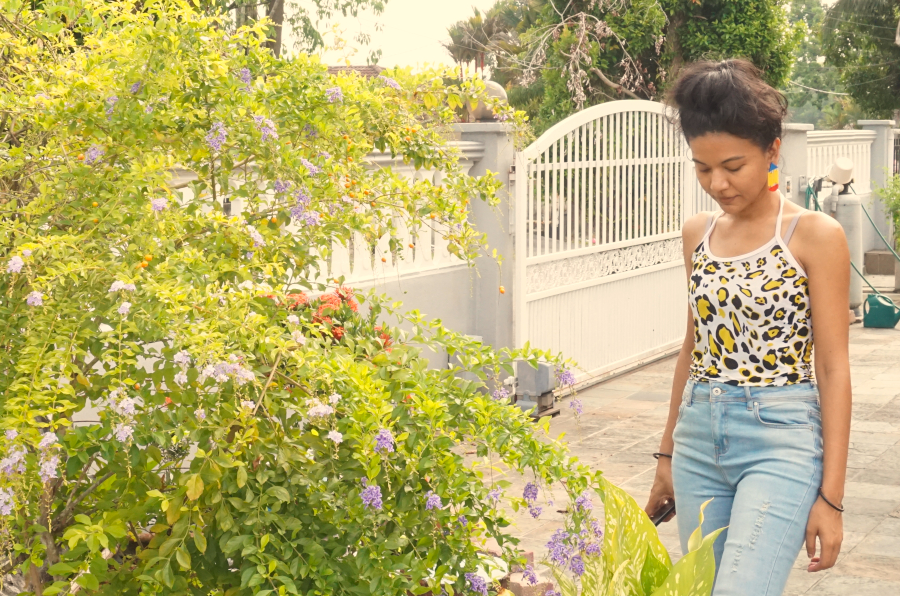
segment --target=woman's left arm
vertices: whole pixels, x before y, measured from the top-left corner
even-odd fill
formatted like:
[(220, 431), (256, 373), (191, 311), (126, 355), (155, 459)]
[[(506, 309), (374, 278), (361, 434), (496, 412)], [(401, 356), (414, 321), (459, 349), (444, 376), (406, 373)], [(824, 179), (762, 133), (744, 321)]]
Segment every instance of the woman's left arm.
[[(849, 301), (850, 259), (846, 238), (840, 225), (832, 218), (820, 213), (810, 213), (803, 216), (802, 227), (798, 225), (795, 254), (807, 272), (813, 325), (815, 373), (820, 394), (824, 447), (822, 492), (831, 503), (840, 506), (843, 500), (848, 454), (852, 403), (849, 358)], [(841, 514), (819, 496), (811, 511), (807, 527), (806, 542), (807, 552), (810, 558), (809, 571), (822, 571), (833, 566), (840, 551), (843, 525)], [(819, 556), (815, 557), (817, 536), (820, 546)]]

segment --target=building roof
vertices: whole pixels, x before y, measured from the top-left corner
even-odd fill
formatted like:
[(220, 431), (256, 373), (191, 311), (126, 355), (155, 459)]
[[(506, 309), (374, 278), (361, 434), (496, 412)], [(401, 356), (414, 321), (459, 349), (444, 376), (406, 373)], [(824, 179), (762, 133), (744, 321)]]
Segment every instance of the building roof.
[(377, 77), (385, 68), (375, 65), (365, 65), (363, 66), (328, 66), (327, 69), (329, 74), (335, 75), (350, 72), (354, 72), (361, 76), (368, 78)]

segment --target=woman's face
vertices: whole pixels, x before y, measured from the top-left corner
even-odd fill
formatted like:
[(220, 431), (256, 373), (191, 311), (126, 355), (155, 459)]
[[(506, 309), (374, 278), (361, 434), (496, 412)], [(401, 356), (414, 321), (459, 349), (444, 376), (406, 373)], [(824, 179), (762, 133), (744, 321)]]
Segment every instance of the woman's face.
[(695, 164), (697, 177), (703, 189), (713, 197), (723, 211), (730, 214), (739, 213), (768, 194), (768, 173), (770, 164), (777, 163), (781, 140), (777, 138), (768, 150), (764, 150), (750, 140), (719, 132), (711, 133), (695, 138), (689, 142)]

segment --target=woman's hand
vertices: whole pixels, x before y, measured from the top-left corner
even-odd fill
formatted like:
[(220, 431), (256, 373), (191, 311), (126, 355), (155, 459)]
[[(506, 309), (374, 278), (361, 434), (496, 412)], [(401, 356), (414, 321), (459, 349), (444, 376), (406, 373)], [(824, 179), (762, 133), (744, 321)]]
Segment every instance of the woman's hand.
[[(648, 502), (644, 509), (650, 518), (665, 506), (666, 501), (674, 501), (674, 494), (672, 476), (671, 459), (661, 457), (658, 463), (655, 477)], [(662, 520), (668, 523), (675, 515), (674, 511)]]
[[(808, 572), (817, 572), (830, 568), (834, 565), (839, 554), (843, 536), (843, 522), (841, 513), (831, 507), (819, 497), (811, 509), (808, 521), (806, 535), (806, 549), (811, 560), (808, 568)], [(817, 536), (820, 546), (820, 554), (816, 557), (816, 540)]]

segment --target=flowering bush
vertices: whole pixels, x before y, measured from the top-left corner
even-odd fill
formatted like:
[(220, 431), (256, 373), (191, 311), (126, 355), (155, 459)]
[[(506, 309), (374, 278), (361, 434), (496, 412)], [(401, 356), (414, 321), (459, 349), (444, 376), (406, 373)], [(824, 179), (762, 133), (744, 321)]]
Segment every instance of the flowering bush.
[[(484, 484), (480, 471), (464, 464), (460, 442), (546, 485), (563, 480), (578, 515), (588, 515), (583, 494), (604, 489), (602, 477), (567, 459), (563, 445), (540, 438), (524, 413), (486, 395), (483, 383), (462, 380), (455, 370), (429, 370), (416, 345), (445, 349), (477, 376), (511, 374), (512, 359), (554, 359), (533, 350), (496, 352), (375, 297), (356, 295), (340, 283), (316, 283), (332, 245), (360, 232), (371, 244), (386, 235), (397, 250), (396, 226), (432, 226), (462, 259), (476, 256), (484, 241), (465, 221), (469, 200), (495, 201), (496, 178), (463, 176), (443, 134), (457, 107), (487, 98), (479, 81), (448, 88), (437, 74), (388, 73), (371, 81), (351, 76), (331, 78), (313, 57), (279, 60), (263, 48), (265, 24), (228, 33), (219, 20), (199, 15), (182, 0), (42, 2), (39, 9), (11, 0), (0, 15), (4, 67), (0, 70), (0, 302), (0, 428), (7, 438), (0, 452), (0, 573), (14, 573), (33, 593), (164, 594), (406, 594), (443, 586), (449, 593), (489, 589), (480, 572), (479, 542), (494, 536), (510, 560), (515, 557), (500, 499), (505, 483)], [(440, 167), (445, 173), (441, 188), (364, 166), (364, 157), (374, 149), (388, 151), (419, 167)], [(654, 535), (624, 545), (609, 543), (605, 556), (667, 562)], [(521, 125), (521, 116), (497, 105), (510, 127)], [(175, 171), (191, 172), (189, 182), (178, 182)]]

